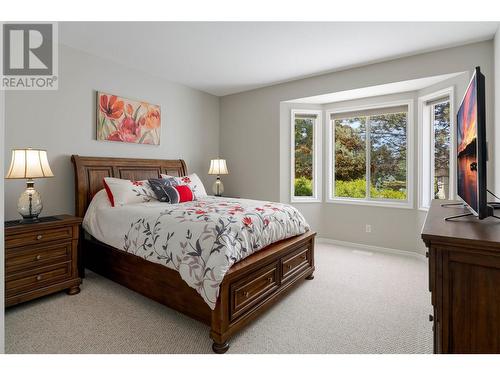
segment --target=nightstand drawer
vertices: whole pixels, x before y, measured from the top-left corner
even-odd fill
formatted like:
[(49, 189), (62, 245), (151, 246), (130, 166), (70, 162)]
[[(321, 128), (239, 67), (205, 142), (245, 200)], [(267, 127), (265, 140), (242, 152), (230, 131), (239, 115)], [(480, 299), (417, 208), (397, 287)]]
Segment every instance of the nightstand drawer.
[(73, 231), (72, 226), (66, 226), (66, 227), (42, 230), (35, 230), (6, 236), (5, 242), (6, 248), (16, 247), (20, 246), (29, 245), (46, 242), (60, 240), (71, 239), (73, 235)]
[(31, 291), (38, 288), (71, 278), (71, 265), (70, 261), (65, 263), (58, 264), (41, 268), (42, 267), (28, 271), (16, 273), (12, 274), (6, 278), (5, 288), (7, 297), (26, 291)]
[(6, 273), (9, 274), (36, 267), (40, 267), (49, 264), (53, 264), (66, 262), (72, 260), (72, 242), (65, 242), (55, 244), (49, 243), (24, 247), (19, 247), (11, 249), (6, 249), (6, 257), (5, 261), (6, 269)]

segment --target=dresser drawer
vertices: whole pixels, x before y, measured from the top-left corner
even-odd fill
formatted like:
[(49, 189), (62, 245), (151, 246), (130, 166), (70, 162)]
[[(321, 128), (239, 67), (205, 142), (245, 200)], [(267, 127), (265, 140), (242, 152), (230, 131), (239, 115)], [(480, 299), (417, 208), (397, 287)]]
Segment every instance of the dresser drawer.
[(5, 243), (6, 247), (8, 248), (47, 242), (59, 240), (72, 239), (73, 235), (73, 231), (72, 226), (67, 226), (65, 227), (42, 230), (37, 230), (10, 235), (6, 236)]
[(292, 279), (295, 274), (303, 270), (308, 267), (312, 264), (311, 259), (311, 252), (309, 247), (303, 247), (282, 258), (281, 263), (281, 277), (282, 283)]
[(72, 242), (38, 244), (30, 246), (6, 249), (6, 257), (5, 262), (7, 275), (24, 270), (36, 267), (40, 267), (49, 264), (63, 263), (72, 259)]
[(278, 263), (274, 263), (249, 275), (237, 281), (230, 286), (231, 303), (230, 314), (232, 320), (236, 319), (277, 289), (279, 285)]
[(13, 296), (13, 295), (32, 290), (71, 278), (71, 263), (69, 262), (43, 267), (24, 272), (14, 273), (6, 277), (5, 288), (7, 297)]

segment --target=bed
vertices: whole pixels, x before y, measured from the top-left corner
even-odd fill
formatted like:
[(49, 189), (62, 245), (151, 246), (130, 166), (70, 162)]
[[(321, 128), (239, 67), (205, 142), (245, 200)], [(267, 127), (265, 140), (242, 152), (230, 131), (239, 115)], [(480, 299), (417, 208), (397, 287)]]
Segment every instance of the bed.
[[(202, 322), (210, 326), (210, 336), (213, 341), (212, 349), (216, 353), (224, 353), (228, 350), (230, 337), (251, 322), (304, 280), (312, 280), (314, 269), (314, 232), (308, 229), (305, 233), (272, 243), (240, 259), (224, 271), (223, 278), (217, 282), (217, 293), (208, 299), (193, 287), (188, 285), (189, 280), (177, 270), (169, 268), (162, 264), (153, 262), (143, 255), (125, 251), (112, 241), (103, 238), (99, 239), (84, 232), (80, 237), (79, 252), (79, 274), (84, 277), (85, 267), (143, 295)], [(174, 176), (187, 176), (187, 168), (183, 160), (165, 160), (118, 158), (88, 157), (73, 155), (72, 160), (75, 172), (75, 205), (76, 215), (83, 218), (89, 209), (93, 197), (103, 189), (103, 177), (114, 177), (133, 180), (142, 180), (150, 178), (159, 178), (162, 173)], [(213, 200), (203, 204), (216, 205), (224, 201)], [(244, 204), (251, 205), (254, 201), (248, 201)]]

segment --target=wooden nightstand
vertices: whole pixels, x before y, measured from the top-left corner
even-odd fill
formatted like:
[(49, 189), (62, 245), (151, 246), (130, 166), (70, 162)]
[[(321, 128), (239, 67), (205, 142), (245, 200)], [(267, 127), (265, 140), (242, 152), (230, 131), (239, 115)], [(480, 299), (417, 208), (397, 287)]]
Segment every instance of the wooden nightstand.
[(78, 276), (77, 257), (79, 227), (82, 222), (81, 218), (65, 215), (41, 218), (39, 222), (32, 224), (21, 224), (17, 221), (5, 222), (5, 306), (10, 306), (63, 290), (71, 295), (79, 293), (81, 280)]

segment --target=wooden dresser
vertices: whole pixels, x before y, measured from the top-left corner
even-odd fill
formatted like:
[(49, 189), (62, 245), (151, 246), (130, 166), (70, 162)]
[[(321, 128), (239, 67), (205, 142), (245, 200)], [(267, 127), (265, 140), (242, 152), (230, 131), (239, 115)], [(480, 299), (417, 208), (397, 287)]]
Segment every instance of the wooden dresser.
[(422, 233), (422, 238), (428, 248), (429, 268), (429, 287), (431, 292), (434, 314), (429, 317), (434, 323), (434, 353), (500, 353), (500, 219), (490, 218), (481, 221), (474, 217), (462, 218), (452, 221), (444, 221), (445, 217), (466, 212), (463, 208), (453, 207), (441, 207), (441, 203), (454, 203), (434, 200), (428, 213)]
[(79, 286), (82, 280), (78, 277), (77, 256), (79, 229), (81, 218), (66, 215), (42, 218), (40, 222), (33, 224), (21, 224), (17, 221), (5, 222), (5, 294), (6, 298), (5, 305), (10, 306), (62, 290), (66, 290), (68, 294), (75, 294), (80, 291)]

